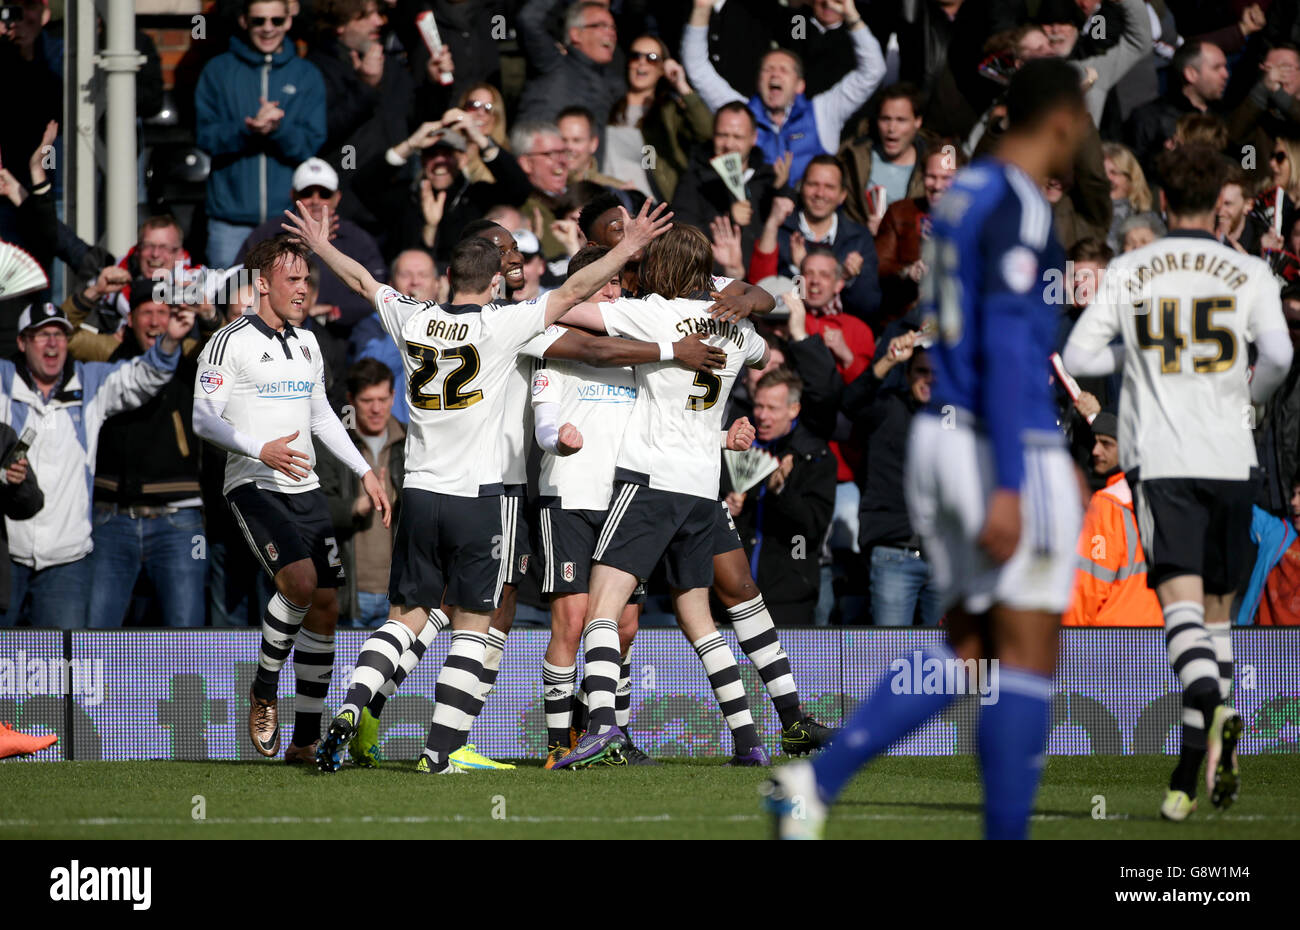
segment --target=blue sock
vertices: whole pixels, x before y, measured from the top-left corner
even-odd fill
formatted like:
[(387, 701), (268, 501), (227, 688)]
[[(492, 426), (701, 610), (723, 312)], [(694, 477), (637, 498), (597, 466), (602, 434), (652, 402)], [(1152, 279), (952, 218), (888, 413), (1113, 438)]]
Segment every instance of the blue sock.
[(813, 759), (812, 764), (820, 795), (825, 803), (830, 804), (861, 767), (947, 707), (956, 697), (956, 693), (896, 693), (896, 688), (910, 692), (922, 690), (911, 686), (921, 677), (914, 669), (933, 659), (945, 664), (956, 657), (946, 644), (939, 643), (900, 658), (905, 664), (901, 671), (895, 668), (900, 659), (894, 660), (869, 697), (860, 704), (847, 724), (828, 747)]
[(1002, 666), (999, 671), (998, 702), (981, 707), (978, 729), (978, 750), (985, 793), (985, 834), (987, 839), (1025, 839), (1044, 762), (1052, 695), (1052, 678), (1024, 669)]

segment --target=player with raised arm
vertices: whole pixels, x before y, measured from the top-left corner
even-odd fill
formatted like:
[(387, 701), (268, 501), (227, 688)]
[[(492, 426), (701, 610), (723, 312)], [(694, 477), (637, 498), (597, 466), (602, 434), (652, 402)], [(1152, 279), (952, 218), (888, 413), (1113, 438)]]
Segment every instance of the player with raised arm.
[[(449, 268), (453, 299), (446, 307), (429, 302), (408, 317), (399, 330), (411, 404), (406, 473), (390, 580), (391, 619), (365, 643), (358, 658), (353, 683), (316, 756), (322, 772), (340, 768), (340, 747), (354, 736), (361, 710), (395, 669), (403, 651), (410, 648), (432, 612), (447, 604), (454, 633), (450, 653), (437, 678), (435, 714), (418, 770), (431, 773), (465, 772), (448, 758), (461, 745), (482, 705), (475, 697), (481, 680), (491, 613), (497, 607), (507, 567), (502, 557), (505, 524), (503, 443), (501, 437), (507, 381), (516, 367), (519, 351), (568, 310), (597, 291), (631, 255), (672, 226), (662, 204), (651, 213), (647, 204), (635, 219), (628, 218), (627, 244), (535, 301), (504, 309), (489, 302), (501, 283), (499, 248), (487, 240), (472, 237), (456, 245)], [(328, 240), (328, 216), (314, 221), (300, 208), (298, 215), (287, 213), (286, 229), (299, 235), (341, 280), (373, 301), (390, 334), (402, 303), (410, 300), (374, 280), (364, 268), (338, 251)]]
[(1059, 429), (1047, 374), (1059, 313), (1044, 300), (1044, 272), (1065, 267), (1065, 253), (1052, 234), (1052, 210), (1041, 192), (1049, 178), (1067, 172), (1089, 123), (1077, 72), (1061, 60), (1028, 61), (1015, 75), (1006, 94), (1008, 127), (992, 158), (980, 160), (961, 173), (936, 209), (925, 262), (930, 271), (922, 301), (923, 314), (938, 320), (938, 339), (931, 353), (936, 373), (932, 401), (912, 422), (905, 473), (905, 497), (947, 608), (947, 642), (924, 650), (922, 666), (944, 668), (951, 684), (928, 693), (896, 693), (885, 674), (826, 751), (810, 762), (779, 768), (762, 788), (780, 838), (821, 838), (829, 808), (856, 771), (972, 689), (955, 677), (973, 674), (974, 660), (998, 660), (998, 700), (981, 708), (978, 738), (987, 838), (1025, 838), (1045, 754), (1061, 615), (1069, 599), (1074, 573), (1074, 545), (1081, 519), (1077, 476)]
[(589, 723), (587, 731), (570, 753), (554, 762), (553, 770), (589, 765), (619, 752), (627, 741), (614, 713), (621, 658), (617, 620), (636, 589), (663, 558), (678, 622), (700, 657), (733, 736), (736, 762), (762, 752), (734, 657), (713, 622), (708, 604), (720, 468), (718, 445), (726, 399), (742, 366), (763, 367), (769, 350), (747, 319), (729, 323), (709, 317), (712, 255), (707, 237), (692, 227), (677, 227), (648, 247), (640, 269), (640, 282), (648, 297), (585, 305), (566, 319), (581, 326), (652, 341), (693, 332), (709, 333), (709, 341), (727, 350), (727, 366), (712, 375), (694, 374), (666, 364), (638, 366), (636, 400), (617, 457), (609, 514), (596, 541), (588, 589), (588, 604), (583, 631)]
[[(1158, 161), (1170, 221), (1168, 236), (1116, 258), (1107, 270), (1108, 287), (1092, 302), (1073, 328), (1063, 357), (1072, 375), (1104, 375), (1123, 367), (1119, 414), (1121, 465), (1132, 488), (1140, 536), (1146, 555), (1148, 585), (1154, 588), (1163, 610), (1168, 658), (1182, 685), (1182, 746), (1161, 810), (1163, 818), (1182, 822), (1194, 811), (1201, 762), (1213, 805), (1224, 810), (1236, 799), (1239, 784), (1236, 748), (1244, 725), (1229, 701), (1233, 679), (1230, 616), (1232, 597), (1249, 572), (1255, 452), (1252, 404), (1263, 404), (1284, 380), (1293, 355), (1277, 284), (1267, 263), (1215, 240), (1215, 205), (1227, 171), (1220, 154), (1204, 146), (1181, 146)], [(1259, 352), (1252, 377), (1249, 370), (1248, 344)]]
[(392, 517), (383, 487), (354, 446), (325, 397), (323, 355), (311, 330), (297, 328), (307, 314), (308, 251), (288, 236), (277, 236), (252, 248), (245, 261), (255, 278), (259, 299), (257, 312), (240, 317), (209, 339), (198, 361), (193, 419), (195, 433), (228, 452), (223, 493), (257, 561), (272, 576), (277, 589), (264, 612), (258, 668), (250, 697), (249, 734), (258, 753), (272, 758), (281, 745), (276, 696), (280, 670), (293, 649), (297, 686), (294, 733), (284, 759), (291, 764), (312, 761), (320, 735), (323, 704), (332, 675), (338, 606), (335, 588), (344, 581), (344, 571), (326, 502), (315, 471), (314, 437), (355, 472), (386, 527)]
[[(753, 575), (734, 521), (725, 503), (719, 500), (715, 523), (713, 555), (713, 592), (724, 607), (743, 652), (759, 672), (781, 723), (781, 750), (790, 755), (803, 755), (829, 743), (834, 731), (804, 713), (789, 659), (781, 644), (775, 624)], [(766, 291), (742, 281), (715, 276), (711, 277), (709, 293), (714, 302), (707, 313), (720, 321), (736, 321), (753, 314), (766, 314), (774, 308), (774, 299)], [(624, 236), (617, 199), (611, 195), (593, 200), (584, 208), (581, 221), (593, 243), (613, 248)], [(639, 286), (638, 275), (623, 271), (624, 286)], [(630, 686), (630, 676), (621, 673), (618, 691), (621, 696)], [(757, 752), (753, 763), (763, 764)]]

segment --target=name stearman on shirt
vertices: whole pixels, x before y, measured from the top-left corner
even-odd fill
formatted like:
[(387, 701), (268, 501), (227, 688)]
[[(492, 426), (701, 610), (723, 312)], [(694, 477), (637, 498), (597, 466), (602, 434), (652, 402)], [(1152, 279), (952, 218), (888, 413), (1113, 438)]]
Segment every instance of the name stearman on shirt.
[(743, 348), (744, 340), (744, 333), (734, 323), (726, 322), (707, 317), (689, 318), (678, 323), (675, 328), (683, 337), (698, 333), (720, 336), (732, 342), (739, 348)]
[(1199, 252), (1184, 251), (1180, 253), (1168, 252), (1163, 255), (1154, 256), (1145, 264), (1137, 265), (1125, 273), (1132, 276), (1132, 283), (1139, 289), (1156, 276), (1170, 272), (1185, 271), (1202, 272), (1224, 280), (1228, 287), (1238, 289), (1249, 280), (1247, 273), (1231, 261)]

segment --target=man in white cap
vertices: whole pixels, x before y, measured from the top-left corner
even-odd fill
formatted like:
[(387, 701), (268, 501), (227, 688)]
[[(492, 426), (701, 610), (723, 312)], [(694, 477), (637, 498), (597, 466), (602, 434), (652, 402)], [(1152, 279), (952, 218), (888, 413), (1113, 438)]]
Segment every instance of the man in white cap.
[(35, 433), (26, 457), (50, 493), (42, 510), (29, 520), (6, 520), (10, 551), (11, 593), (9, 610), (0, 616), (0, 627), (13, 626), (23, 612), (25, 596), (31, 595), (30, 609), (26, 613), (34, 627), (84, 628), (90, 591), (92, 538), (90, 490), (93, 484), (99, 428), (109, 416), (144, 404), (167, 383), (179, 362), (180, 344), (195, 323), (193, 309), (175, 309), (162, 336), (141, 357), (113, 364), (76, 362), (68, 357), (68, 338), (73, 328), (60, 308), (48, 303), (29, 305), (20, 316), (18, 344), (22, 354), (16, 361), (0, 360), (0, 414), (20, 437), (29, 426)]
[[(361, 263), (379, 281), (386, 281), (386, 266), (377, 244), (371, 235), (352, 221), (339, 217), (338, 209), (341, 198), (338, 174), (330, 164), (318, 157), (311, 157), (298, 166), (292, 176), (291, 202), (302, 202), (312, 217), (318, 219), (327, 206), (334, 225), (331, 239), (334, 245), (345, 254)], [(373, 307), (346, 287), (328, 268), (321, 266), (320, 271), (320, 287), (317, 303), (309, 314), (315, 321), (330, 324), (343, 335), (360, 320), (373, 312)], [(249, 249), (259, 242), (268, 240), (279, 234), (282, 217), (268, 218), (251, 233), (238, 253), (237, 262), (242, 263)]]

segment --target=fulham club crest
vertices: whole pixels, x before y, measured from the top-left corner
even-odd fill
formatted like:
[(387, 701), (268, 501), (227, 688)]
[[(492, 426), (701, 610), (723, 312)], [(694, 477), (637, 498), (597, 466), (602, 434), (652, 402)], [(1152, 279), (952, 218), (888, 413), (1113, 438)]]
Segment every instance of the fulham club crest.
[(311, 361), (311, 354), (309, 348), (304, 345), (300, 347), (301, 351), (305, 359), (309, 362)]
[(278, 550), (273, 542), (268, 542), (264, 547), (269, 559), (273, 562), (278, 562)]
[(526, 554), (519, 557), (519, 572), (522, 574), (526, 574), (527, 570), (529, 556)]
[(564, 581), (571, 582), (575, 579), (575, 563), (567, 561), (562, 563), (561, 572)]

